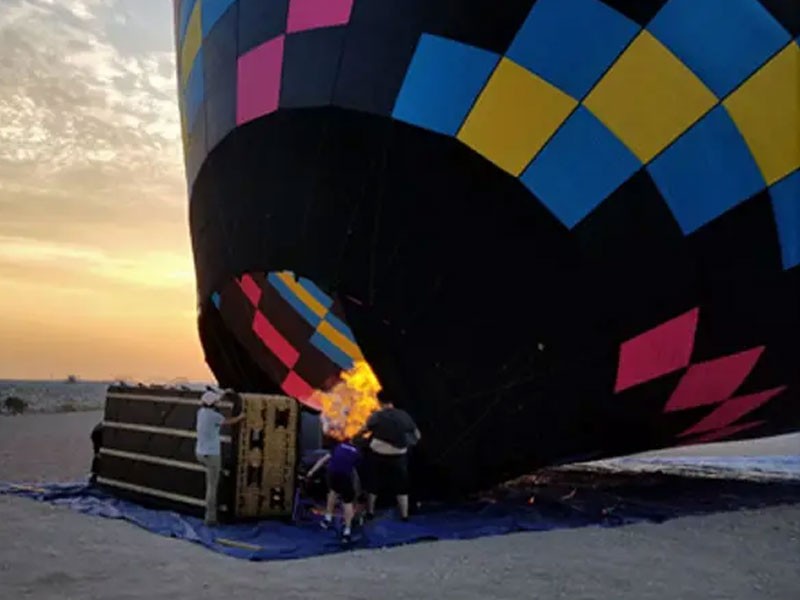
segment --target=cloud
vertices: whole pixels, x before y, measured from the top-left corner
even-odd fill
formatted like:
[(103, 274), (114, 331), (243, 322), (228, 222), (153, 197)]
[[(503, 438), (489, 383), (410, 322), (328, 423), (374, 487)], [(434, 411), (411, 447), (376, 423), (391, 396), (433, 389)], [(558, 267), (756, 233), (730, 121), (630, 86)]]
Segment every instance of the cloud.
[(18, 279), (21, 273), (31, 274), (35, 277), (40, 274), (56, 271), (64, 278), (86, 277), (142, 287), (161, 288), (187, 288), (193, 280), (191, 264), (186, 255), (160, 251), (149, 251), (139, 252), (134, 256), (114, 256), (95, 247), (71, 243), (60, 243), (13, 236), (0, 235), (0, 272), (7, 270), (16, 271)]
[(196, 331), (195, 291), (187, 214), (188, 202), (183, 168), (172, 33), (172, 8), (170, 0), (0, 0), (0, 273), (4, 294), (0, 295), (0, 370), (4, 376), (36, 376), (59, 371), (105, 376), (122, 370), (143, 375), (157, 372), (165, 375), (207, 373)]
[[(7, 270), (14, 259), (40, 266), (57, 250), (95, 276), (107, 277), (116, 268), (126, 281), (152, 285), (144, 267), (108, 259), (112, 256), (132, 256), (136, 247), (146, 243), (151, 253), (140, 253), (136, 264), (152, 259), (158, 262), (165, 256), (183, 256), (183, 263), (191, 265), (187, 218), (187, 199), (182, 159), (171, 34), (172, 8), (166, 0), (142, 0), (119, 2), (112, 0), (4, 0), (0, 16), (0, 241), (0, 260)], [(143, 49), (129, 53), (132, 38), (145, 40)], [(92, 254), (75, 255), (74, 240), (80, 240), (79, 252)], [(177, 262), (168, 257), (166, 264)]]
[[(11, 181), (43, 189), (75, 189), (87, 196), (89, 203), (114, 201), (102, 195), (113, 187), (115, 195), (152, 193), (166, 201), (183, 202), (185, 197), (178, 112), (175, 97), (174, 57), (170, 50), (154, 50), (133, 55), (119, 51), (125, 37), (112, 38), (98, 15), (117, 10), (110, 0), (55, 1), (41, 0), (3, 0), (10, 3), (0, 14), (0, 168), (7, 172), (10, 166), (18, 170)], [(162, 37), (169, 38), (169, 25), (164, 22)], [(129, 30), (126, 36), (136, 36), (136, 29)]]

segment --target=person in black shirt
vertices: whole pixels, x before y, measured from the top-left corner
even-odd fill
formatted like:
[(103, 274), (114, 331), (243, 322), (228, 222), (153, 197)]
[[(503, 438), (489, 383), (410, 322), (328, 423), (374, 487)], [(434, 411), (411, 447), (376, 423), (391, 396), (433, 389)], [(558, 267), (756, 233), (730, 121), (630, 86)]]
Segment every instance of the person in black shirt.
[(380, 409), (370, 416), (362, 432), (371, 434), (365, 459), (366, 465), (367, 517), (371, 518), (374, 514), (376, 501), (379, 494), (395, 495), (402, 520), (408, 520), (409, 509), (408, 494), (409, 482), (407, 462), (408, 449), (417, 443), (422, 438), (419, 429), (409, 414), (401, 409), (395, 408), (392, 403), (383, 397), (379, 397)]

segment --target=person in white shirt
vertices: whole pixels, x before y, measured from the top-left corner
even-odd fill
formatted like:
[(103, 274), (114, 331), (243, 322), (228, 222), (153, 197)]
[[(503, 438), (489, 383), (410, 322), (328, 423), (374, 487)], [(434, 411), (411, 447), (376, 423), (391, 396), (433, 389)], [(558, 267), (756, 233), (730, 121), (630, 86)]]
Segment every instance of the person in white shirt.
[[(195, 450), (197, 461), (205, 466), (206, 496), (205, 525), (213, 526), (217, 524), (217, 490), (219, 482), (221, 467), (221, 451), (220, 428), (225, 425), (233, 425), (242, 421), (245, 417), (243, 412), (237, 416), (226, 419), (216, 408), (221, 398), (220, 394), (212, 391), (207, 391), (201, 397), (201, 408), (197, 411), (196, 424), (197, 439)], [(233, 393), (226, 392), (223, 397)]]

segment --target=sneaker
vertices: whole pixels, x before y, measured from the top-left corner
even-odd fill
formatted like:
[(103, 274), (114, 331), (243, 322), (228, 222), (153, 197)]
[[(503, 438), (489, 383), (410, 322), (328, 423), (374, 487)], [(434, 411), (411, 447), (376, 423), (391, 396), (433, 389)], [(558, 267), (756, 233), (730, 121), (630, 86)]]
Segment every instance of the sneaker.
[(352, 542), (352, 534), (349, 532), (343, 532), (341, 536), (341, 540), (342, 544), (348, 544)]
[(325, 518), (324, 517), (320, 523), (321, 528), (326, 530), (330, 528), (332, 524), (332, 519)]

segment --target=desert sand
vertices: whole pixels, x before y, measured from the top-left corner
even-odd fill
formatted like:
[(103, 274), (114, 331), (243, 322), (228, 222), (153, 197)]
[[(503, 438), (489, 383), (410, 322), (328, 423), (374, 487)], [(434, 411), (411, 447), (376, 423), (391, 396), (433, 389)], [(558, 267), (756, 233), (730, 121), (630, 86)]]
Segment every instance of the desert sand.
[[(70, 599), (285, 598), (466, 598), (673, 599), (796, 600), (800, 595), (800, 505), (681, 518), (661, 524), (634, 525), (609, 529), (589, 528), (508, 535), (468, 541), (427, 543), (380, 551), (358, 551), (332, 556), (285, 562), (251, 563), (222, 556), (190, 543), (153, 535), (128, 523), (92, 517), (26, 499), (0, 496), (0, 598)], [(85, 476), (90, 460), (89, 430), (101, 418), (100, 412), (0, 417), (0, 481), (41, 481), (74, 480)], [(751, 445), (752, 452), (775, 454), (797, 452), (797, 435)], [(718, 446), (716, 453), (731, 452)]]

